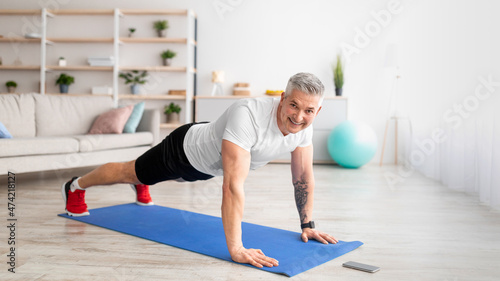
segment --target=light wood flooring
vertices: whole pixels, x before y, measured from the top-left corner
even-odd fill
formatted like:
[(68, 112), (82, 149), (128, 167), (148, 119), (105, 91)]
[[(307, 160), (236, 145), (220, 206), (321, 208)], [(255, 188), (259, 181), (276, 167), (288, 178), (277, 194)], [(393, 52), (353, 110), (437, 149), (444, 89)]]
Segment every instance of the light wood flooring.
[[(15, 274), (7, 272), (8, 237), (7, 220), (7, 179), (3, 175), (0, 179), (0, 280), (289, 280), (440, 280), (444, 281), (475, 280), (500, 280), (500, 213), (480, 204), (475, 196), (452, 191), (415, 173), (397, 186), (389, 186), (384, 176), (387, 171), (397, 173), (397, 167), (368, 165), (358, 170), (349, 170), (329, 165), (315, 165), (316, 189), (314, 218), (317, 223), (317, 228), (330, 233), (342, 240), (360, 240), (366, 244), (352, 252), (291, 278), (254, 269), (59, 217), (64, 208), (60, 192), (61, 183), (74, 175), (82, 175), (90, 169), (82, 169), (17, 175), (16, 210), (17, 223), (16, 234), (17, 261)], [(250, 173), (246, 186), (245, 221), (295, 231), (300, 231), (288, 164), (271, 164)], [(206, 182), (188, 183), (165, 182), (153, 187), (151, 193), (156, 204), (212, 215), (220, 216), (221, 190), (221, 177)], [(126, 184), (107, 187), (96, 187), (87, 191), (87, 203), (91, 209), (134, 201), (134, 192)], [(342, 268), (342, 263), (350, 260), (380, 266), (382, 270), (373, 274)]]

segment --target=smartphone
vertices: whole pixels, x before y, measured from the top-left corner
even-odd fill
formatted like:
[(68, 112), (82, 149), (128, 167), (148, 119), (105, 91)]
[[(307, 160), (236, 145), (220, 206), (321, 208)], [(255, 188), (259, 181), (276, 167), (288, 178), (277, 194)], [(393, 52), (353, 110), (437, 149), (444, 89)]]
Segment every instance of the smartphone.
[(372, 273), (376, 272), (380, 270), (380, 267), (369, 265), (351, 261), (343, 263), (344, 268), (345, 267), (359, 270)]

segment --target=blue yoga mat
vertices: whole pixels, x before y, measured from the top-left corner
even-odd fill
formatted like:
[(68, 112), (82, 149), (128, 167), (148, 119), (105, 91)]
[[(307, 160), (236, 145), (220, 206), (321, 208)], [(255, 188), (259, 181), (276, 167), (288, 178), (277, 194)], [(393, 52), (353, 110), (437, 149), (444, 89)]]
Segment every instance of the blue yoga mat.
[[(90, 210), (90, 216), (80, 217), (72, 217), (62, 213), (59, 216), (68, 218), (120, 232), (183, 249), (203, 254), (232, 262), (231, 258), (227, 249), (223, 227), (221, 218), (212, 216), (155, 205), (146, 207), (140, 206), (133, 203), (95, 209)], [(248, 223), (242, 222), (243, 242), (245, 247), (261, 249), (265, 254), (278, 260), (279, 266), (270, 268), (264, 267), (262, 270), (286, 275), (290, 277), (310, 269), (356, 249), (364, 243), (358, 241), (350, 242), (340, 241), (336, 244), (325, 245), (313, 240), (307, 243), (301, 242), (299, 233)]]

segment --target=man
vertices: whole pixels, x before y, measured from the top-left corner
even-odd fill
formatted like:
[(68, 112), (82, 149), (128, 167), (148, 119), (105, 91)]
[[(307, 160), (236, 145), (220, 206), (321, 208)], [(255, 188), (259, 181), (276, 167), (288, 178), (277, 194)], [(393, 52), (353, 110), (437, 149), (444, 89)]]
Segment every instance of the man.
[(244, 99), (234, 103), (213, 123), (187, 124), (175, 130), (159, 144), (146, 152), (136, 160), (125, 163), (108, 163), (79, 178), (74, 178), (61, 186), (68, 215), (77, 216), (89, 215), (84, 199), (85, 189), (97, 185), (107, 185), (119, 183), (129, 183), (137, 194), (137, 204), (145, 206), (153, 204), (149, 192), (149, 185), (168, 180), (191, 181), (210, 179), (214, 176), (223, 176), (222, 219), (229, 253), (235, 262), (248, 263), (258, 267), (266, 267), (278, 266), (278, 261), (265, 255), (261, 250), (244, 248), (242, 241), (242, 232), (241, 225), (244, 207), (244, 182), (250, 169), (261, 167), (285, 152), (291, 152), (291, 168), (296, 202), (302, 229), (302, 240), (314, 239), (326, 244), (339, 242), (334, 237), (315, 229), (312, 220), (314, 181), (312, 159), (313, 152), (312, 139), (312, 122), (321, 109), (324, 92), (324, 87), (320, 80), (310, 73), (298, 73), (289, 79), (285, 92), (281, 94), (281, 99)]

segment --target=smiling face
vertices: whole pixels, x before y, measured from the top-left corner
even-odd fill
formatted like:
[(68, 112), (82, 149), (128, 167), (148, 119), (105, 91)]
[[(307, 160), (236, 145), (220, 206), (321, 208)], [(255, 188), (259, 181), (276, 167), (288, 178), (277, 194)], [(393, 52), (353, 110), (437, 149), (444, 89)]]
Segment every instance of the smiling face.
[(313, 121), (321, 109), (320, 102), (320, 97), (317, 95), (309, 95), (298, 90), (294, 89), (289, 96), (285, 97), (285, 92), (282, 93), (280, 103), (277, 112), (277, 118), (278, 126), (283, 135), (294, 134), (307, 128)]

